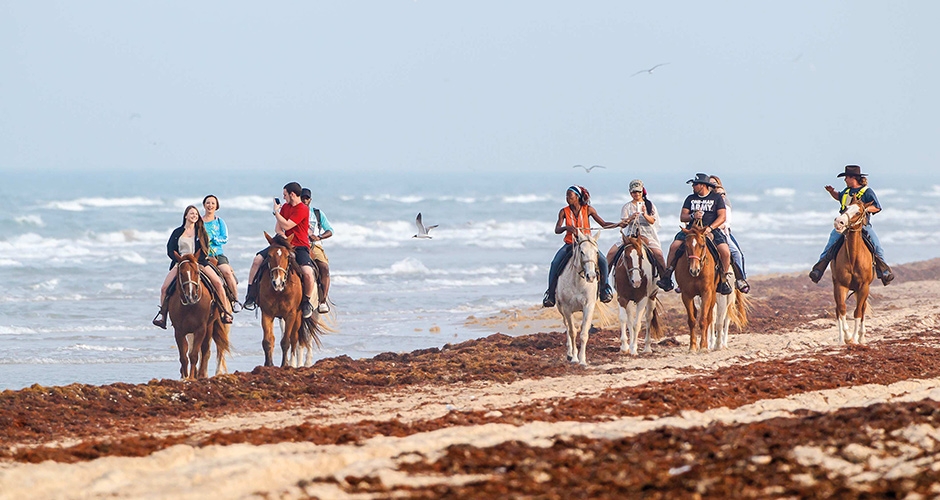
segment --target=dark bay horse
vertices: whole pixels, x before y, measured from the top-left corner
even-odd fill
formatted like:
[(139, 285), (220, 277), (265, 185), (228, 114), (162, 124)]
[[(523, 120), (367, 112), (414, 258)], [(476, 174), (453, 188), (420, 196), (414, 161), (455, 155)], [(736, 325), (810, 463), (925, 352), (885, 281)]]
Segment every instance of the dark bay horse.
[[(716, 261), (708, 247), (706, 229), (699, 218), (698, 224), (693, 224), (691, 229), (681, 228), (686, 236), (683, 253), (678, 260), (675, 269), (675, 279), (681, 290), (682, 301), (686, 309), (690, 334), (690, 351), (707, 350), (707, 336), (713, 324), (714, 311), (717, 300), (717, 290), (719, 275), (716, 269)], [(694, 300), (696, 296), (701, 297), (701, 308), (697, 309)]]
[[(274, 342), (274, 329), (273, 322), (276, 317), (282, 319), (282, 338), (280, 344), (282, 351), (281, 367), (288, 367), (288, 358), (293, 359), (295, 363), (300, 357), (300, 350), (302, 346), (309, 349), (314, 341), (319, 348), (320, 344), (318, 335), (320, 331), (315, 316), (306, 320), (302, 317), (301, 304), (303, 297), (303, 288), (300, 268), (294, 257), (294, 251), (291, 245), (293, 235), (287, 238), (279, 235), (272, 237), (265, 232), (269, 247), (266, 262), (269, 273), (269, 279), (260, 279), (257, 303), (262, 312), (263, 348), (265, 355), (265, 366), (273, 366)], [(263, 273), (263, 267), (258, 272)]]
[[(225, 354), (230, 351), (229, 336), (230, 325), (222, 323), (218, 307), (214, 306), (212, 297), (206, 284), (201, 281), (198, 255), (201, 250), (197, 250), (197, 254), (176, 255), (179, 262), (177, 272), (175, 288), (168, 298), (168, 313), (175, 333), (175, 337), (179, 352), (181, 367), (180, 372), (183, 379), (207, 378), (207, 366), (210, 348), (210, 340), (215, 340), (217, 352), (217, 365), (216, 374), (226, 372)], [(187, 338), (192, 334), (192, 342)]]
[[(864, 316), (866, 310), (870, 285), (874, 276), (872, 254), (863, 240), (862, 231), (867, 222), (867, 209), (872, 203), (866, 204), (855, 198), (846, 209), (834, 222), (834, 228), (845, 236), (844, 242), (837, 255), (830, 265), (833, 283), (833, 288), (839, 332), (839, 344), (856, 342), (863, 343), (865, 331)], [(856, 305), (854, 315), (854, 323), (851, 327), (846, 317), (846, 300), (850, 291), (855, 294)]]
[(646, 332), (644, 353), (651, 353), (651, 332), (654, 339), (662, 339), (663, 331), (659, 316), (659, 303), (658, 294), (659, 288), (655, 283), (653, 271), (654, 267), (647, 254), (647, 249), (642, 237), (636, 235), (630, 236), (622, 234), (624, 246), (620, 258), (611, 264), (614, 270), (614, 282), (620, 307), (621, 345), (621, 352), (627, 352), (632, 355), (637, 355), (638, 336), (645, 322)]

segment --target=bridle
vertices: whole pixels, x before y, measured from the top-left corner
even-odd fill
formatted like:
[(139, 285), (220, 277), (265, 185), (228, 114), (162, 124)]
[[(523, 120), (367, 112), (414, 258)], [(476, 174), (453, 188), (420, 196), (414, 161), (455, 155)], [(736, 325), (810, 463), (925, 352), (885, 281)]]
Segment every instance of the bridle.
[[(704, 265), (704, 261), (707, 255), (708, 250), (707, 245), (707, 237), (704, 232), (705, 231), (700, 232), (697, 230), (690, 230), (690, 232), (686, 234), (685, 249), (686, 256), (690, 263), (689, 269), (691, 276), (696, 277), (700, 273)], [(689, 240), (690, 236), (695, 242), (700, 243), (700, 251), (701, 255), (693, 253), (691, 250)], [(703, 224), (699, 218), (697, 222), (697, 228), (704, 228)], [(692, 261), (698, 261), (697, 269), (693, 271)]]
[(595, 254), (596, 252), (596, 245), (590, 237), (585, 237), (583, 238), (579, 238), (572, 243), (573, 253), (575, 253), (578, 260), (579, 276), (583, 279), (590, 281), (586, 275), (585, 266), (585, 261), (582, 255), (581, 249), (581, 245), (588, 243), (595, 247)]
[[(640, 279), (635, 281), (631, 279), (631, 284), (634, 288), (638, 288), (640, 283), (645, 276), (645, 274), (642, 268), (643, 258), (644, 260), (643, 244), (639, 245), (639, 248), (632, 242), (625, 239), (624, 242), (625, 247), (621, 256), (626, 270), (628, 279), (633, 271), (635, 271), (639, 274)], [(628, 266), (628, 262), (633, 265), (633, 260), (629, 256), (631, 251), (637, 251), (637, 264), (634, 266)], [(626, 238), (637, 238), (635, 237), (625, 237)]]
[(270, 253), (275, 248), (277, 248), (277, 252), (286, 252), (288, 255), (287, 262), (289, 263), (290, 252), (280, 247), (274, 247), (272, 246), (269, 250), (269, 254), (267, 261), (271, 276), (272, 287), (278, 292), (282, 292), (285, 288), (290, 272), (289, 266), (286, 268), (276, 264), (272, 265), (272, 257)]
[[(202, 290), (198, 265), (189, 260), (185, 260), (178, 265), (177, 272), (177, 283), (180, 290), (180, 300), (182, 305), (188, 306), (200, 303)], [(193, 271), (189, 267), (195, 268), (195, 279), (192, 275)], [(186, 266), (185, 277), (183, 267)]]

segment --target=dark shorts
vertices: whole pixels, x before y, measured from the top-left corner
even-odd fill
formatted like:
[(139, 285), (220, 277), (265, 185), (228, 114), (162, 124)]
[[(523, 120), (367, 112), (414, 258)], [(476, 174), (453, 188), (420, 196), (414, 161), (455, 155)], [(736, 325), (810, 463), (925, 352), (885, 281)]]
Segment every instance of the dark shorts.
[[(313, 267), (314, 263), (310, 256), (309, 248), (305, 247), (294, 247), (295, 254), (295, 258), (298, 264), (303, 266), (304, 265)], [(257, 255), (267, 258), (269, 247), (267, 247), (262, 250), (258, 252), (257, 251)]]
[[(727, 244), (727, 240), (725, 234), (720, 230), (715, 230), (711, 232), (713, 239), (714, 245)], [(674, 240), (679, 240), (684, 241), (686, 238), (686, 233), (679, 231), (676, 235)]]
[(229, 259), (223, 254), (219, 254), (214, 256), (213, 256), (217, 261), (217, 265), (229, 264)]

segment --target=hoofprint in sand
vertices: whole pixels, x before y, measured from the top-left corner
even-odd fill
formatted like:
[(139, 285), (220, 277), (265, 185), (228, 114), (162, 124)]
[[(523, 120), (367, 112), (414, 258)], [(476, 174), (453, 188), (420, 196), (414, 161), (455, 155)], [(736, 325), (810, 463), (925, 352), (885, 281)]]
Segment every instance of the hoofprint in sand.
[[(460, 382), (460, 372), (448, 383), (412, 385), (359, 397), (330, 397), (305, 407), (197, 418), (182, 426), (153, 427), (137, 433), (178, 443), (139, 457), (111, 456), (73, 463), (0, 461), (0, 498), (85, 497), (103, 496), (172, 498), (267, 496), (282, 498), (368, 498), (392, 495), (427, 497), (449, 494), (461, 497), (544, 494), (577, 488), (596, 497), (614, 497), (633, 492), (714, 496), (737, 492), (747, 496), (792, 495), (813, 496), (830, 492), (912, 492), (931, 495), (940, 469), (940, 377), (940, 369), (930, 368), (940, 351), (940, 281), (906, 281), (875, 291), (868, 321), (868, 346), (838, 347), (835, 319), (815, 318), (772, 333), (732, 334), (728, 349), (692, 355), (687, 352), (687, 337), (674, 328), (676, 344), (655, 345), (653, 355), (634, 357), (609, 355), (587, 368), (571, 367), (568, 374), (503, 382)], [(348, 427), (351, 438), (315, 445), (297, 433), (271, 433), (265, 444), (212, 445), (208, 438), (228, 433), (263, 434), (272, 430), (302, 429)], [(543, 312), (533, 308), (479, 321), (496, 332), (537, 324)], [(125, 439), (106, 430), (93, 437), (54, 436), (38, 442), (4, 443), (13, 450)], [(599, 351), (619, 348), (619, 327), (607, 335), (607, 345), (588, 345)], [(611, 478), (597, 476), (616, 455)], [(557, 311), (554, 325), (540, 329), (562, 331)], [(765, 280), (753, 280), (752, 287), (758, 291)]]

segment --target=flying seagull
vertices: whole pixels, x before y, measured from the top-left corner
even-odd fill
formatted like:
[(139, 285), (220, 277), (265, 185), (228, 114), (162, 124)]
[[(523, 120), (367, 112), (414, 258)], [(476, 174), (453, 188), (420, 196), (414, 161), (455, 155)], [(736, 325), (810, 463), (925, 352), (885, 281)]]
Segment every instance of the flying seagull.
[(648, 69), (641, 70), (631, 75), (631, 77), (644, 73), (652, 74), (655, 69), (662, 66), (669, 64), (670, 63), (662, 63), (654, 66)]
[(589, 173), (595, 168), (600, 168), (605, 169), (606, 167), (599, 165), (594, 165), (590, 167), (586, 167), (582, 165), (578, 164), (580, 165), (575, 165), (571, 168), (582, 168), (588, 173)]
[(422, 220), (422, 214), (418, 213), (415, 221), (417, 228), (418, 233), (413, 236), (413, 238), (426, 239), (431, 239), (432, 237), (428, 234), (431, 229), (438, 227), (438, 225), (433, 225), (425, 227)]

